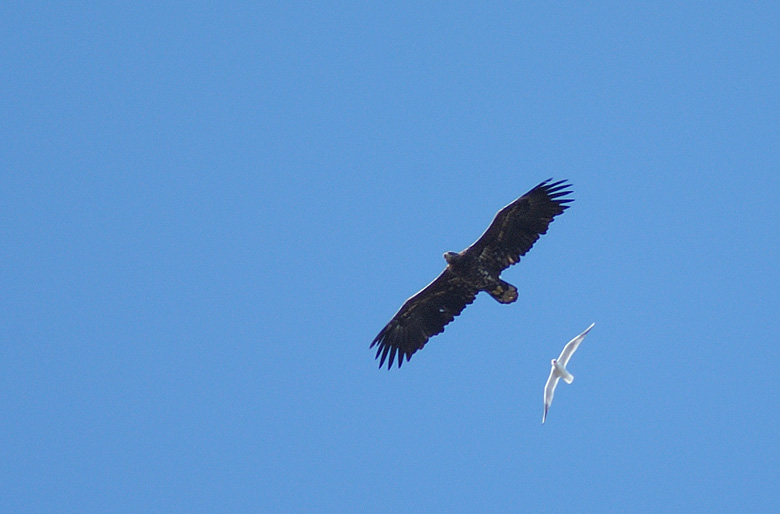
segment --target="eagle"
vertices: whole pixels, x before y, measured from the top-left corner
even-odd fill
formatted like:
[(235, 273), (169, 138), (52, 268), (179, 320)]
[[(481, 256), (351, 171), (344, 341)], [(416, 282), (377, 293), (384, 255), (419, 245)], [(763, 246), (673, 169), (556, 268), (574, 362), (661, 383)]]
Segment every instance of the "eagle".
[(532, 247), (556, 216), (563, 213), (573, 199), (564, 197), (572, 193), (567, 188), (572, 187), (564, 180), (553, 182), (549, 178), (499, 211), (488, 228), (476, 242), (461, 252), (446, 252), (443, 256), (447, 263), (445, 270), (429, 284), (407, 300), (371, 343), (370, 348), (377, 346), (376, 356), (380, 369), (387, 359), (389, 370), (397, 358), (399, 369), (405, 356), (407, 363), (413, 354), (424, 346), (430, 338), (444, 331), (444, 327), (460, 314), (467, 305), (473, 302), (478, 292), (485, 291), (499, 303), (508, 304), (518, 300), (517, 288), (501, 279), (501, 272), (519, 261)]

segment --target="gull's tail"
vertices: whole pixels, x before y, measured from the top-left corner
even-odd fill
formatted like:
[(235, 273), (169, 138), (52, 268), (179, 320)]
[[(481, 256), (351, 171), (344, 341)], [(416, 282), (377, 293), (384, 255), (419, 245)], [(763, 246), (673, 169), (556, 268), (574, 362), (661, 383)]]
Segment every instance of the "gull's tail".
[(563, 368), (560, 364), (556, 363), (554, 367), (554, 373), (568, 384), (572, 384), (574, 377), (567, 369)]

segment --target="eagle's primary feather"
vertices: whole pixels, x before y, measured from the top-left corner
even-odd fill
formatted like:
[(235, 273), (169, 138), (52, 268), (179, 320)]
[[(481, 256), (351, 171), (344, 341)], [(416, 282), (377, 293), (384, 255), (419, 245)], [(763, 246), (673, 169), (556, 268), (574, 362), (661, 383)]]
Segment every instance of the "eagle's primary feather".
[(565, 181), (552, 182), (548, 179), (499, 211), (488, 228), (476, 242), (460, 253), (448, 252), (444, 256), (448, 263), (447, 268), (432, 282), (405, 302), (396, 314), (374, 339), (370, 347), (378, 345), (376, 357), (380, 359), (380, 368), (387, 359), (389, 370), (397, 356), (399, 368), (404, 358), (408, 361), (413, 353), (422, 348), (431, 337), (440, 333), (468, 304), (472, 303), (479, 291), (485, 291), (502, 303), (511, 303), (517, 299), (517, 289), (499, 278), (503, 270), (519, 261), (532, 247), (540, 235), (544, 234), (555, 216), (561, 214), (572, 200), (564, 197), (571, 193)]

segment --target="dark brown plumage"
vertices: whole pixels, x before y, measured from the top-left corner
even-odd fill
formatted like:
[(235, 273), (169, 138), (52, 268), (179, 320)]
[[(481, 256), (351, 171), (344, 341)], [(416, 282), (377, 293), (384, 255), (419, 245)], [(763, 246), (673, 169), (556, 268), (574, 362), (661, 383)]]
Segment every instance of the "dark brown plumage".
[(552, 182), (548, 179), (499, 211), (488, 228), (478, 240), (460, 253), (448, 252), (443, 255), (448, 264), (446, 269), (432, 282), (405, 302), (396, 314), (371, 343), (371, 347), (378, 345), (376, 357), (380, 359), (379, 368), (388, 360), (388, 370), (397, 356), (399, 368), (404, 358), (408, 361), (413, 353), (422, 348), (431, 337), (440, 333), (468, 304), (472, 303), (479, 291), (485, 291), (501, 303), (513, 303), (517, 298), (517, 288), (500, 279), (500, 272), (516, 263), (528, 252), (539, 237), (546, 232), (554, 217), (562, 213), (572, 199), (562, 197), (571, 193), (565, 181)]

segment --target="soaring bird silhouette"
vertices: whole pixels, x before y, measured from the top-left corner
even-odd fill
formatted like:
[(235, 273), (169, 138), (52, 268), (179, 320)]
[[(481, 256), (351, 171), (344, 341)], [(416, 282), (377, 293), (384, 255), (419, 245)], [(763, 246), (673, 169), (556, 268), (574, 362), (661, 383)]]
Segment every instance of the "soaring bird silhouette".
[(402, 365), (403, 357), (408, 361), (415, 352), (423, 347), (431, 337), (443, 332), (445, 326), (458, 316), (467, 305), (473, 302), (479, 291), (485, 291), (500, 303), (507, 304), (514, 302), (518, 296), (517, 288), (501, 279), (500, 275), (503, 270), (516, 263), (529, 251), (541, 235), (545, 234), (554, 217), (562, 213), (573, 199), (563, 198), (572, 192), (566, 189), (571, 186), (565, 181), (552, 182), (549, 178), (499, 211), (488, 228), (476, 242), (461, 252), (447, 252), (443, 255), (448, 265), (443, 272), (427, 286), (407, 300), (371, 343), (371, 347), (378, 346), (375, 358), (380, 358), (379, 367), (387, 360), (390, 370), (397, 355), (398, 368)]

